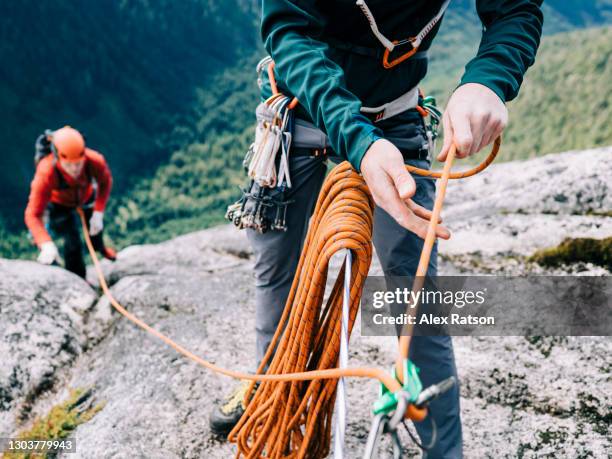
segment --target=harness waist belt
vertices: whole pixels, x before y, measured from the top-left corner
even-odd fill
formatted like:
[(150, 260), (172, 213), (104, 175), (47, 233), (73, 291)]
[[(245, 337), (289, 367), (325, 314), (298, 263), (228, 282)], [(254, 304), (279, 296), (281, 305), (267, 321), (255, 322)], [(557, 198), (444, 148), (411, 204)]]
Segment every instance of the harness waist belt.
[(392, 101), (377, 107), (361, 107), (360, 111), (365, 114), (370, 115), (374, 115), (374, 121), (377, 122), (390, 118), (407, 110), (416, 108), (419, 100), (419, 90), (416, 85), (414, 88)]
[[(417, 107), (419, 98), (418, 86), (410, 90), (396, 99), (392, 101), (377, 107), (362, 107), (360, 111), (376, 122), (388, 119), (406, 111)], [(311, 122), (296, 117), (292, 141), (292, 145), (297, 148), (325, 149), (332, 147), (326, 134)]]
[[(313, 124), (300, 118), (296, 118), (292, 140), (290, 156), (319, 156), (323, 155), (332, 156), (336, 156), (326, 134)], [(405, 159), (427, 159), (429, 151), (428, 143), (422, 132), (416, 127), (410, 124), (396, 126), (392, 129), (385, 130), (385, 139), (393, 143), (402, 153)]]
[(296, 148), (317, 149), (331, 149), (331, 145), (326, 134), (311, 122), (299, 118), (295, 118), (294, 128), (291, 145)]
[[(329, 149), (301, 148), (293, 148), (292, 146), (290, 157), (294, 158), (299, 157), (323, 157), (330, 158), (335, 162), (335, 158), (340, 158), (333, 150)], [(422, 149), (417, 150), (398, 148), (403, 156), (404, 160), (424, 160), (428, 159), (428, 150)], [(387, 138), (387, 140), (392, 141), (397, 147), (396, 139)]]

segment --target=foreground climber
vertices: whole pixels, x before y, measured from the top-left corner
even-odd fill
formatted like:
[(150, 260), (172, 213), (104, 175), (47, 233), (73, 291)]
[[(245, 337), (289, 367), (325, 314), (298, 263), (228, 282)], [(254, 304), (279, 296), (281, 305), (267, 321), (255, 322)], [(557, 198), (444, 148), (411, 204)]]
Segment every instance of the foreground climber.
[[(94, 247), (106, 258), (114, 260), (116, 256), (114, 249), (105, 246), (103, 239), (103, 219), (105, 207), (110, 194), (112, 183), (112, 176), (103, 155), (86, 147), (83, 136), (76, 130), (67, 126), (53, 132), (48, 131), (37, 139), (36, 148), (36, 169), (25, 214), (25, 222), (40, 252), (38, 259), (40, 263), (49, 265), (59, 262), (59, 252), (51, 236), (63, 239), (63, 256), (66, 269), (84, 278), (86, 273), (80, 230), (79, 218), (76, 212), (77, 207), (83, 208)], [(48, 232), (44, 220), (46, 211), (48, 216)]]
[[(435, 181), (407, 174), (403, 163), (429, 169), (435, 138), (435, 127), (424, 122), (425, 107), (416, 87), (427, 71), (427, 53), (449, 1), (365, 1), (263, 0), (262, 37), (274, 63), (279, 93), (298, 98), (294, 126), (283, 122), (282, 129), (292, 130), (292, 136), (278, 137), (282, 145), (275, 160), (279, 172), (268, 177), (260, 157), (273, 133), (263, 128), (277, 122), (266, 107), (258, 106), (257, 117), (261, 132), (246, 159), (253, 181), (238, 210), (227, 213), (240, 227), (246, 227), (255, 257), (257, 359), (261, 361), (277, 326), (292, 283), (309, 218), (326, 172), (327, 157), (333, 154), (348, 160), (363, 175), (378, 206), (375, 211), (374, 241), (385, 275), (414, 276), (435, 192)], [(444, 160), (452, 142), (458, 147), (457, 157), (464, 158), (481, 150), (501, 134), (508, 120), (505, 102), (516, 97), (525, 71), (533, 63), (542, 29), (541, 0), (477, 0), (477, 10), (485, 28), (477, 56), (467, 64), (461, 83), (450, 99), (442, 120), (446, 138), (438, 159)], [(462, 458), (462, 441), (458, 390), (457, 386), (430, 405), (430, 413), (438, 429), (438, 441), (428, 453), (431, 458)], [(414, 337), (409, 358), (420, 368), (424, 387), (456, 375), (451, 337)], [(247, 385), (241, 385), (211, 416), (211, 430), (226, 434), (245, 411), (242, 402)], [(422, 443), (428, 444), (432, 436), (431, 422), (416, 425)], [(429, 266), (428, 276), (436, 276), (437, 265), (435, 248)], [(261, 85), (264, 100), (271, 95), (270, 80)], [(440, 226), (437, 237), (450, 238), (449, 230)], [(291, 143), (288, 153), (283, 150), (288, 138)]]

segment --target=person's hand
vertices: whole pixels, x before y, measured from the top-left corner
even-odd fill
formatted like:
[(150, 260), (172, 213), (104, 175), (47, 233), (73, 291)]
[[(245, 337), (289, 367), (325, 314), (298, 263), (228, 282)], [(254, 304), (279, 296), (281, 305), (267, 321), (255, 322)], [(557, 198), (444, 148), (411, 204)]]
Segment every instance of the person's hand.
[(437, 158), (440, 161), (445, 161), (448, 152), (453, 141), (457, 148), (457, 158), (464, 158), (476, 153), (499, 137), (506, 126), (508, 121), (508, 114), (505, 104), (492, 90), (483, 85), (475, 83), (468, 83), (457, 88), (451, 97), (444, 113), (442, 122), (444, 130), (444, 143), (441, 151)]
[(103, 220), (104, 213), (99, 211), (94, 211), (90, 219), (89, 224), (89, 233), (91, 236), (95, 236), (99, 234), (103, 229), (104, 225)]
[[(375, 202), (379, 206), (395, 219), (400, 225), (424, 239), (427, 233), (428, 223), (432, 213), (423, 207), (415, 203), (410, 199), (416, 191), (415, 181), (405, 168), (401, 152), (390, 142), (384, 139), (379, 139), (372, 144), (363, 158), (361, 164), (361, 172), (371, 192)], [(437, 236), (443, 239), (449, 239), (450, 233), (444, 226), (437, 226)]]
[(58, 250), (56, 246), (52, 241), (48, 241), (41, 244), (40, 248), (40, 252), (37, 260), (40, 264), (51, 265), (55, 262), (59, 262), (59, 254)]

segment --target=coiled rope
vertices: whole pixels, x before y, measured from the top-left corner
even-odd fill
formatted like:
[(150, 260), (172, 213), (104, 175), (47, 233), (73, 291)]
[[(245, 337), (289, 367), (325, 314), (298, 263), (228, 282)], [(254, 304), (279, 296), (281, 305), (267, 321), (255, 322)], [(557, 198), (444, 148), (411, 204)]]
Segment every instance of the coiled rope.
[[(352, 330), (360, 301), (361, 293), (372, 259), (373, 202), (365, 182), (346, 162), (332, 170), (322, 187), (282, 318), (258, 372), (262, 373), (266, 365), (270, 362), (266, 375), (296, 373), (315, 370), (329, 370), (338, 366), (344, 275), (351, 276), (348, 333)], [(324, 457), (328, 455), (337, 382), (333, 380), (313, 380), (309, 381), (263, 381), (252, 400), (248, 402), (245, 414), (229, 435), (229, 440), (237, 443), (239, 453), (248, 458), (261, 457), (273, 458), (290, 457)], [(330, 258), (343, 249), (351, 250), (353, 255), (352, 272), (347, 274), (342, 267), (326, 305), (322, 306)]]
[[(114, 308), (126, 318), (197, 364), (223, 375), (261, 383), (252, 399), (248, 400), (245, 414), (229, 436), (238, 446), (237, 457), (258, 458), (321, 458), (328, 455), (337, 377), (360, 377), (377, 379), (393, 392), (401, 389), (401, 384), (387, 372), (377, 368), (337, 368), (340, 334), (343, 270), (336, 281), (327, 304), (322, 308), (329, 259), (339, 250), (350, 249), (353, 254), (350, 300), (349, 333), (353, 326), (364, 282), (371, 262), (372, 252), (371, 240), (374, 204), (363, 178), (346, 161), (333, 169), (326, 179), (319, 197), (280, 325), (256, 375), (223, 368), (200, 357), (153, 328), (125, 309), (113, 296), (107, 284), (87, 228), (87, 223), (82, 209), (78, 209), (86, 244), (103, 291)], [(482, 164), (466, 172), (451, 173), (450, 168), (455, 152), (452, 147), (442, 173), (406, 166), (409, 171), (423, 176), (440, 178), (443, 189), (448, 179), (469, 177), (486, 168), (497, 154), (501, 142), (497, 138), (492, 151)], [(439, 193), (434, 206), (434, 217), (430, 220), (428, 238), (421, 256), (421, 264), (427, 265), (429, 259), (444, 195)], [(407, 418), (423, 420), (427, 410), (408, 405)], [(400, 357), (408, 354), (409, 340), (400, 341)], [(261, 374), (269, 361), (267, 374)]]

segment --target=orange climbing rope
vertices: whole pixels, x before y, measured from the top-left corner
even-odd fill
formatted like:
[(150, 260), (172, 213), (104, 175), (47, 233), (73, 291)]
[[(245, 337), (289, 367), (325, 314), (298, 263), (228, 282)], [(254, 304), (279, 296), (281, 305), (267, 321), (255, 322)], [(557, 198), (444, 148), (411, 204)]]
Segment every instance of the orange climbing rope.
[[(364, 377), (377, 379), (392, 392), (401, 390), (401, 384), (387, 372), (376, 368), (337, 368), (339, 352), (343, 277), (348, 274), (341, 271), (326, 305), (322, 304), (330, 257), (339, 250), (348, 249), (353, 252), (349, 317), (349, 334), (353, 327), (365, 279), (371, 262), (372, 252), (371, 242), (374, 204), (363, 178), (345, 161), (330, 172), (322, 188), (286, 306), (281, 321), (266, 355), (256, 375), (239, 372), (220, 367), (198, 356), (147, 324), (125, 309), (113, 296), (107, 284), (87, 230), (87, 223), (82, 210), (78, 208), (86, 242), (102, 289), (115, 309), (129, 320), (201, 366), (230, 377), (262, 382), (254, 396), (248, 401), (245, 414), (230, 434), (230, 439), (238, 444), (237, 457), (258, 458), (304, 457), (321, 458), (328, 455), (337, 377)], [(456, 151), (453, 146), (442, 173), (407, 166), (408, 170), (419, 175), (442, 178), (419, 267), (427, 266), (435, 238), (435, 232), (448, 180), (473, 175), (487, 167), (497, 155), (501, 141), (497, 138), (492, 151), (482, 164), (466, 172), (451, 173), (450, 168)], [(426, 409), (408, 405), (407, 417), (421, 421), (426, 415)], [(400, 358), (408, 355), (409, 336), (400, 339)], [(270, 366), (266, 374), (261, 374), (267, 362)]]
[(121, 314), (136, 325), (160, 340), (184, 356), (198, 364), (217, 373), (237, 379), (242, 379), (254, 381), (287, 381), (321, 379), (334, 379), (351, 376), (377, 379), (391, 390), (398, 390), (402, 387), (390, 374), (380, 369), (372, 368), (360, 368), (340, 370), (336, 369), (323, 371), (305, 372), (281, 375), (254, 375), (224, 368), (198, 356), (143, 321), (123, 307), (113, 296), (104, 277), (103, 271), (87, 230), (87, 224), (82, 209), (77, 209), (79, 214), (86, 244), (94, 266), (101, 288), (112, 306)]
[[(268, 375), (327, 370), (338, 367), (344, 276), (351, 275), (348, 329), (350, 335), (357, 313), (363, 285), (368, 273), (372, 257), (373, 202), (364, 180), (346, 162), (333, 169), (322, 187), (282, 318), (258, 372), (262, 373), (269, 362)], [(337, 380), (312, 380), (283, 382), (263, 381), (247, 405), (245, 414), (229, 435), (229, 440), (237, 443), (238, 451), (246, 457), (265, 457), (273, 458), (290, 457), (327, 457), (329, 447)], [(329, 263), (332, 256), (344, 249), (350, 249), (353, 254), (352, 273), (345, 273), (343, 266), (325, 306), (323, 302)]]

